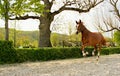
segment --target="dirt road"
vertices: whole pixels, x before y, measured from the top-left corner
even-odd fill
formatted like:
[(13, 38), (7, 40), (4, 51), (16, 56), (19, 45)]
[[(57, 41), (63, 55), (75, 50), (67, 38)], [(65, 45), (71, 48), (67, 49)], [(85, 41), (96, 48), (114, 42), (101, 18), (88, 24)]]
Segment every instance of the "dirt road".
[(59, 60), (55, 61), (39, 62), (30, 62), (18, 64), (4, 65), (0, 65), (0, 76), (120, 76), (120, 54), (115, 54), (113, 55), (101, 56), (99, 61), (98, 63), (95, 59), (95, 57), (83, 58), (75, 59)]

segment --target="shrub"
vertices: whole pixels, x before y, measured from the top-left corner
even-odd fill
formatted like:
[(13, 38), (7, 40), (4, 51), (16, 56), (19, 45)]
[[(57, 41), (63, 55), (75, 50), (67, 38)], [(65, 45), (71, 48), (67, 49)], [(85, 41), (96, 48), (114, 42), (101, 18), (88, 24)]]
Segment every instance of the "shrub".
[[(80, 49), (81, 48), (40, 48), (36, 49), (16, 49), (19, 60), (19, 62), (32, 61), (44, 61), (53, 60), (71, 58), (79, 58), (83, 57), (82, 54), (82, 53)], [(117, 54), (116, 53), (120, 54), (120, 48), (118, 47), (114, 48), (103, 48), (101, 52), (101, 56), (102, 55)], [(87, 56), (92, 56), (92, 54), (93, 48), (86, 48), (85, 50), (89, 52), (89, 55)], [(97, 55), (97, 52), (96, 53)]]
[[(12, 63), (16, 62), (21, 63), (19, 62), (33, 61), (31, 62), (36, 61), (44, 61), (53, 60), (73, 58), (79, 58), (83, 57), (82, 54), (82, 50), (81, 52), (80, 48), (34, 48), (36, 49), (30, 48), (18, 49), (14, 49), (12, 45), (12, 42), (6, 42), (0, 43), (0, 47), (1, 47), (1, 44), (2, 44), (2, 47), (3, 48), (0, 48), (0, 63), (1, 62), (8, 63)], [(116, 54), (120, 54), (120, 47), (112, 47), (110, 48), (103, 48), (101, 52), (102, 55)], [(92, 54), (93, 48), (85, 48), (85, 50), (89, 52), (89, 55), (87, 56), (91, 56)], [(5, 46), (4, 47), (3, 44), (4, 43), (4, 45), (7, 45)]]
[(71, 58), (75, 58), (82, 57), (82, 53), (81, 55), (80, 50), (77, 49), (79, 48), (41, 48), (37, 49), (16, 49), (19, 60), (18, 62), (31, 61), (40, 61), (55, 60), (60, 59)]
[(1, 65), (3, 63), (12, 63), (16, 62), (17, 58), (16, 60), (17, 56), (17, 55), (15, 50), (13, 46), (13, 43), (10, 41), (0, 41), (0, 61)]

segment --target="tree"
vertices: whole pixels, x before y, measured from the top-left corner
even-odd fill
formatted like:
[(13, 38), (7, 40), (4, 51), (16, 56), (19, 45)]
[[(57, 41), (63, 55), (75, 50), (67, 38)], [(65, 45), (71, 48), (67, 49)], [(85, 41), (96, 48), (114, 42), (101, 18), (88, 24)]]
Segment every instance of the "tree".
[[(54, 7), (52, 6), (56, 4), (58, 0), (28, 0), (30, 1), (22, 0), (17, 0), (20, 1), (25, 1), (20, 3), (18, 3), (22, 6), (18, 8), (18, 9), (24, 6), (21, 5), (27, 3), (25, 7), (25, 8), (27, 7), (28, 9), (24, 9), (24, 8), (22, 9), (26, 11), (27, 10), (32, 9), (31, 12), (33, 12), (37, 14), (37, 16), (35, 15), (31, 16), (27, 14), (26, 16), (25, 14), (23, 15), (19, 14), (19, 11), (17, 15), (13, 20), (15, 19), (20, 20), (24, 20), (30, 18), (34, 19), (38, 19), (40, 21), (39, 28), (39, 47), (51, 47), (50, 36), (51, 32), (50, 29), (50, 25), (53, 20), (54, 20), (54, 16), (60, 13), (65, 10), (69, 10), (78, 11), (80, 13), (84, 12), (88, 12), (91, 8), (93, 8), (105, 0), (91, 0), (93, 1), (89, 0), (63, 0), (63, 1), (61, 0), (62, 4), (62, 5), (58, 10), (52, 11), (51, 12), (51, 8)], [(18, 5), (17, 2), (16, 4)]]
[(116, 45), (120, 46), (120, 31), (116, 31), (114, 34), (114, 41), (118, 44)]
[[(113, 13), (111, 16), (111, 14), (107, 15), (109, 14), (103, 15), (103, 12), (102, 15), (102, 20), (103, 24), (99, 21), (96, 22), (96, 24), (97, 24), (99, 29), (105, 32), (107, 32), (111, 31), (116, 30), (120, 31), (120, 25), (119, 27), (120, 23), (119, 25), (120, 21), (120, 15), (119, 11), (120, 13), (118, 5), (119, 7), (120, 5), (120, 4), (118, 0), (109, 0), (110, 5), (113, 7), (113, 8), (114, 9), (109, 11)], [(101, 25), (104, 25), (105, 27), (103, 29)], [(97, 20), (99, 19), (97, 18), (96, 18)], [(114, 19), (114, 20), (113, 21), (113, 19)]]
[(97, 26), (98, 30), (100, 30), (104, 32), (109, 32), (115, 30), (116, 30), (120, 31), (119, 21), (111, 14), (106, 13), (105, 15), (102, 11), (101, 15), (102, 14), (99, 18), (97, 13), (96, 17), (95, 15), (95, 23), (94, 21), (96, 28)]
[(114, 10), (110, 12), (114, 12), (114, 14), (119, 21), (120, 21), (120, 15), (119, 11), (120, 13), (119, 8), (120, 5), (119, 0), (109, 0), (109, 1), (112, 6)]
[[(10, 4), (8, 0), (0, 0), (0, 17), (2, 17), (5, 21), (5, 40), (9, 40), (9, 31), (8, 24), (9, 14)], [(10, 1), (11, 1), (12, 0), (10, 0)]]

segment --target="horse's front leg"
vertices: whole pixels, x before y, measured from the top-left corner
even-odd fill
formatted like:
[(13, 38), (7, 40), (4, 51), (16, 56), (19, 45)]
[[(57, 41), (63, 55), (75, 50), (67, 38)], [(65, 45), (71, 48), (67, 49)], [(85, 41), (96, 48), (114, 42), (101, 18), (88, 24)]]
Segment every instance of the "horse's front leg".
[(85, 58), (86, 54), (84, 50), (85, 46), (83, 44), (82, 47), (82, 53)]

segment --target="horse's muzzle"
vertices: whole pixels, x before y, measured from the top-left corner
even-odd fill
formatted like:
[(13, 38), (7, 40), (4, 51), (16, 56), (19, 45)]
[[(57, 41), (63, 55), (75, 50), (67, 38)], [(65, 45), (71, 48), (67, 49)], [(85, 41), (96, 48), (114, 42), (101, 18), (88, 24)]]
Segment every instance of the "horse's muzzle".
[(78, 32), (77, 30), (76, 34), (80, 33)]

